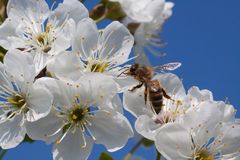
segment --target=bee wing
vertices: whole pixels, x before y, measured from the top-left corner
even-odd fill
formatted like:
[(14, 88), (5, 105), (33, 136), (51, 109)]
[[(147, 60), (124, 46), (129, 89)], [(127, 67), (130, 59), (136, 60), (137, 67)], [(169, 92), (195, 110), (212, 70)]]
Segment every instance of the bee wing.
[(154, 67), (155, 71), (159, 72), (158, 71), (160, 72), (167, 71), (172, 71), (180, 67), (181, 65), (181, 63), (179, 62), (171, 62), (173, 63), (169, 63), (161, 65), (160, 66)]

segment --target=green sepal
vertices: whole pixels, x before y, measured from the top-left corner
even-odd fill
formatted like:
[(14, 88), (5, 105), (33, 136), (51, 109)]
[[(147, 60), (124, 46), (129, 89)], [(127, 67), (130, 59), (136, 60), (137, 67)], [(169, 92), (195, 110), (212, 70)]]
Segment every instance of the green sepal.
[(102, 152), (99, 158), (99, 160), (114, 160), (108, 153), (104, 152)]
[(101, 3), (105, 5), (110, 2), (108, 1), (110, 0), (101, 0)]
[(3, 62), (4, 57), (7, 51), (8, 50), (6, 50), (0, 46), (0, 61)]
[(33, 143), (35, 141), (33, 140), (27, 135), (26, 135), (23, 141), (25, 143)]
[(152, 147), (150, 146), (154, 145), (154, 141), (144, 138), (144, 139), (142, 144), (146, 147)]
[(106, 17), (107, 18), (113, 20), (122, 20), (125, 16), (126, 18), (126, 15), (121, 6), (119, 2), (108, 2), (107, 4), (106, 2), (106, 7), (108, 10)]
[(71, 125), (70, 123), (66, 125), (63, 127), (63, 134), (68, 130)]

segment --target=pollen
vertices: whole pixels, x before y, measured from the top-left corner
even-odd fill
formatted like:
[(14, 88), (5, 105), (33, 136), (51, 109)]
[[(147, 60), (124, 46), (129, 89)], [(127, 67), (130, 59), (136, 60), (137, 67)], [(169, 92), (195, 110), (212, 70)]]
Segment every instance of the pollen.
[(26, 104), (26, 100), (25, 100), (24, 96), (20, 95), (13, 95), (12, 97), (8, 98), (8, 102), (10, 103), (15, 107), (19, 109), (23, 108)]
[(82, 149), (85, 149), (86, 148), (86, 144), (85, 143), (82, 147)]
[(43, 45), (45, 44), (45, 40), (46, 36), (45, 33), (43, 33), (39, 35), (38, 34), (37, 38), (36, 38), (39, 43)]
[(101, 73), (106, 71), (106, 69), (108, 66), (108, 64), (106, 63), (96, 63), (92, 65), (91, 68), (91, 72), (101, 72)]
[(83, 118), (84, 120), (85, 114), (87, 111), (87, 110), (82, 108), (78, 106), (79, 107), (77, 107), (70, 112), (69, 118), (71, 122), (71, 123), (75, 123), (82, 122)]
[(208, 150), (204, 149), (202, 150), (201, 151), (197, 153), (196, 160), (214, 160), (214, 157)]
[(177, 106), (182, 106), (183, 105), (182, 101), (178, 100), (177, 101)]

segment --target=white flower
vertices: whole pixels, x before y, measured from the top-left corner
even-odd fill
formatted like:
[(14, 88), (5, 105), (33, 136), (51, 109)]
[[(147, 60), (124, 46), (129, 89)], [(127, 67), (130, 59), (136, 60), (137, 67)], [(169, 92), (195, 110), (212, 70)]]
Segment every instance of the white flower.
[(239, 123), (232, 121), (228, 121), (224, 122), (225, 119), (222, 110), (220, 110), (218, 106), (218, 102), (203, 102), (198, 108), (193, 109), (186, 114), (186, 116), (183, 116), (180, 123), (173, 123), (167, 124), (160, 129), (157, 135), (155, 143), (158, 150), (165, 157), (169, 160), (173, 160), (177, 159), (181, 160), (185, 160), (191, 159), (198, 160), (202, 159), (206, 160), (223, 159), (229, 160), (234, 158), (239, 157), (240, 153), (240, 134), (239, 136), (240, 127)]
[(115, 79), (120, 73), (120, 65), (122, 65), (130, 60), (129, 57), (134, 41), (133, 36), (129, 32), (125, 26), (118, 22), (113, 22), (104, 29), (99, 31), (94, 21), (88, 18), (86, 18), (78, 23), (74, 32), (73, 33), (73, 38), (72, 51), (64, 52), (55, 58), (48, 66), (48, 70), (55, 76), (60, 79), (64, 79), (77, 80), (84, 73), (94, 72), (98, 72), (106, 74), (114, 77)]
[[(163, 46), (164, 46), (164, 44), (161, 37), (160, 36), (161, 31), (162, 33), (164, 23), (172, 14), (172, 9), (175, 3), (162, 1), (161, 7), (157, 8), (156, 14), (151, 22), (143, 23), (139, 24), (134, 34), (135, 40), (135, 44), (136, 42), (134, 49), (135, 54), (138, 55), (137, 61), (143, 64), (142, 60), (143, 61), (146, 61), (145, 57), (146, 55), (145, 54), (149, 52), (157, 56), (164, 56), (164, 54), (163, 53), (159, 54), (159, 48)], [(146, 63), (150, 63), (148, 62), (143, 62)]]
[[(142, 135), (147, 138), (152, 140), (156, 140), (155, 139), (156, 130), (160, 128), (162, 125), (166, 123), (175, 121), (176, 117), (184, 113), (187, 109), (188, 107), (183, 104), (186, 97), (186, 94), (181, 81), (176, 75), (172, 74), (160, 74), (156, 76), (152, 79), (156, 79), (160, 81), (161, 85), (165, 90), (167, 93), (174, 101), (170, 100), (164, 98), (164, 100), (162, 110), (158, 115), (153, 111), (150, 104), (145, 105), (144, 96), (144, 91), (145, 87), (138, 89), (133, 92), (129, 91), (125, 91), (123, 97), (123, 101), (125, 109), (134, 115), (137, 119), (135, 125), (136, 130)], [(136, 83), (135, 86), (137, 85)]]
[(130, 20), (128, 21), (139, 22), (137, 23), (147, 22), (151, 22), (154, 18), (158, 12), (156, 11), (161, 10), (162, 10), (162, 4), (166, 1), (162, 0), (109, 0), (111, 1), (120, 3), (122, 8)]
[[(175, 75), (170, 73), (160, 74), (152, 78), (160, 81), (162, 87), (165, 89), (166, 93), (170, 96), (172, 100), (164, 98), (162, 107), (161, 111), (158, 115), (153, 111), (149, 102), (145, 106), (144, 97), (144, 87), (139, 89), (134, 92), (129, 91), (125, 91), (124, 94), (123, 101), (125, 109), (134, 115), (137, 119), (135, 123), (135, 127), (136, 131), (148, 139), (155, 140), (156, 134), (161, 127), (169, 123), (173, 123), (178, 120), (178, 118), (184, 115), (188, 110), (192, 108), (197, 107), (203, 102), (208, 101), (213, 101), (213, 97), (211, 92), (207, 90), (201, 90), (197, 87), (193, 87), (189, 89), (187, 95), (186, 93), (181, 80)], [(222, 102), (218, 102), (219, 104), (218, 106), (222, 111), (225, 115), (225, 120), (233, 119), (235, 112), (234, 107), (230, 105), (226, 104)]]
[(26, 53), (31, 53), (34, 57), (34, 62), (36, 66), (38, 72), (42, 70), (46, 65), (47, 61), (53, 56), (69, 48), (71, 39), (70, 34), (70, 25), (73, 20), (77, 22), (86, 17), (88, 17), (88, 12), (86, 8), (77, 0), (66, 0), (58, 5), (58, 6), (55, 10), (49, 9), (48, 5), (45, 0), (9, 0), (7, 10), (8, 17), (5, 21), (0, 27), (0, 45), (6, 49), (18, 49), (22, 50)]
[(63, 82), (59, 80), (50, 79), (46, 79), (42, 83), (46, 85), (53, 92), (54, 98), (54, 104), (52, 113), (49, 116), (34, 123), (27, 125), (27, 129), (35, 131), (28, 135), (34, 139), (40, 139), (49, 142), (56, 142), (53, 147), (53, 160), (83, 160), (87, 159), (91, 151), (94, 142), (98, 144), (103, 144), (110, 152), (115, 151), (123, 147), (126, 143), (129, 137), (133, 137), (133, 132), (131, 126), (126, 118), (120, 113), (114, 110), (110, 102), (105, 99), (115, 97), (105, 93), (110, 89), (107, 85), (117, 86), (110, 78), (105, 78), (100, 74), (94, 74), (95, 79), (87, 78), (88, 80), (80, 79), (78, 84), (71, 84)]
[(41, 86), (37, 85), (37, 82), (33, 84), (35, 72), (34, 66), (32, 62), (32, 57), (29, 55), (21, 55), (20, 51), (16, 50), (10, 50), (4, 58), (4, 65), (0, 62), (0, 95), (1, 99), (0, 104), (1, 111), (0, 112), (0, 145), (3, 149), (7, 149), (15, 147), (23, 140), (27, 131), (25, 127), (25, 122), (32, 122), (44, 117), (50, 112), (52, 103), (52, 96), (48, 90)]
[(159, 53), (159, 48), (165, 45), (164, 44), (160, 37), (160, 33), (162, 32), (163, 25), (168, 18), (172, 15), (172, 9), (175, 3), (171, 2), (167, 2), (164, 0), (111, 0), (111, 1), (120, 3), (127, 16), (122, 21), (134, 35), (135, 41), (134, 52), (137, 57), (135, 61), (141, 64), (150, 65), (146, 53), (151, 53), (157, 56), (164, 56), (164, 53)]

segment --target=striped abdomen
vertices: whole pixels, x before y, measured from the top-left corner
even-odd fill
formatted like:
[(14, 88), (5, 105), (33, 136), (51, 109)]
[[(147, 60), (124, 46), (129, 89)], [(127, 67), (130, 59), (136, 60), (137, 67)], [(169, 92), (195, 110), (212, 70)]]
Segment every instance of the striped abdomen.
[(161, 110), (163, 105), (163, 97), (162, 86), (161, 88), (160, 84), (158, 80), (153, 80), (148, 82), (148, 92), (149, 100), (154, 110), (157, 114), (160, 113)]

